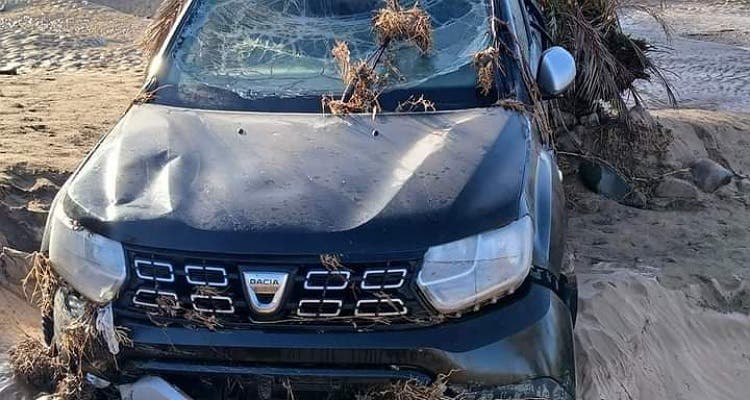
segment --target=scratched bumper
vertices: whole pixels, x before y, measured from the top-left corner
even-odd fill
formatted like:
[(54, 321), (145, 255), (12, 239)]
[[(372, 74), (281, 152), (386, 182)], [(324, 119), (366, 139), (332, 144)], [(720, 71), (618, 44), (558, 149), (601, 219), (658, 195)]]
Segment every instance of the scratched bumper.
[(177, 327), (162, 328), (125, 320), (117, 321), (130, 329), (135, 346), (124, 353), (122, 363), (127, 373), (133, 375), (153, 374), (183, 378), (196, 375), (219, 378), (228, 376), (269, 379), (289, 377), (305, 382), (325, 382), (324, 387), (336, 382), (374, 383), (397, 379), (414, 379), (429, 382), (439, 375), (451, 372), (450, 383), (462, 387), (495, 390), (510, 386), (512, 391), (524, 390), (548, 394), (547, 398), (559, 399), (564, 394), (575, 393), (575, 367), (570, 313), (561, 300), (547, 288), (536, 284), (527, 284), (523, 295), (507, 303), (501, 303), (464, 318), (429, 327), (392, 331), (358, 332), (332, 332), (264, 330), (225, 330), (215, 331)]

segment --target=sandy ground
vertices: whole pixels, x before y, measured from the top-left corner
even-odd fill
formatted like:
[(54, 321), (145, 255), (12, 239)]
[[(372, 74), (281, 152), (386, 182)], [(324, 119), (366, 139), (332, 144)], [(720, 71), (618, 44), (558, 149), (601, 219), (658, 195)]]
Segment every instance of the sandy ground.
[[(695, 199), (666, 202), (660, 210), (643, 210), (623, 206), (585, 191), (570, 178), (567, 188), (576, 205), (570, 212), (569, 247), (571, 264), (576, 268), (580, 282), (581, 308), (576, 330), (580, 399), (745, 399), (750, 389), (750, 244), (750, 181), (737, 180), (713, 194), (700, 193)], [(129, 13), (148, 14), (155, 1), (100, 0), (95, 2), (11, 0), (0, 18), (0, 65), (19, 65), (21, 76), (0, 76), (0, 244), (31, 251), (37, 246), (50, 200), (69, 173), (126, 108), (141, 83), (144, 65), (132, 42), (145, 24), (145, 19), (94, 4), (107, 4)], [(667, 163), (679, 169), (697, 157), (713, 158), (728, 165), (739, 174), (750, 175), (750, 6), (747, 1), (691, 2), (669, 2), (664, 12), (675, 33), (668, 43), (655, 24), (639, 12), (629, 12), (622, 22), (631, 32), (667, 43), (675, 51), (659, 55), (660, 62), (674, 73), (681, 100), (681, 110), (660, 109), (653, 112), (661, 123), (672, 129), (676, 138)], [(0, 284), (0, 353), (23, 332), (32, 333), (38, 316), (18, 295), (15, 275), (4, 273)], [(9, 378), (6, 368), (0, 367), (0, 398), (29, 398), (30, 392)], [(654, 108), (663, 108), (658, 87), (644, 84), (642, 90)]]

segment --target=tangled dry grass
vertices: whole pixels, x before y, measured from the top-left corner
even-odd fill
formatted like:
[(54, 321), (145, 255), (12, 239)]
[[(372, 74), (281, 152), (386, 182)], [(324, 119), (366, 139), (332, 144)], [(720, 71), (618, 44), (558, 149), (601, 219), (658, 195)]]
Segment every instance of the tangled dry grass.
[(388, 0), (385, 6), (378, 11), (373, 20), (373, 28), (377, 35), (381, 45), (393, 42), (403, 41), (411, 43), (420, 49), (423, 54), (429, 53), (433, 46), (433, 31), (431, 18), (427, 12), (420, 6), (418, 0), (411, 8), (405, 9), (399, 5), (399, 0)]
[(146, 55), (150, 60), (160, 49), (185, 5), (187, 4), (187, 0), (164, 0), (158, 9), (151, 22), (147, 28), (141, 41), (141, 45)]
[(347, 99), (346, 93), (341, 99), (335, 99), (330, 96), (324, 96), (322, 100), (324, 109), (328, 109), (333, 115), (344, 115), (352, 113), (379, 112), (380, 108), (378, 97), (385, 79), (379, 75), (367, 61), (363, 60), (352, 63), (348, 46), (345, 42), (338, 41), (331, 52), (338, 66), (342, 80), (348, 87), (352, 87), (351, 94)]
[(452, 393), (448, 387), (448, 381), (451, 374), (440, 374), (431, 384), (426, 384), (415, 379), (393, 382), (386, 385), (378, 386), (372, 388), (365, 394), (357, 397), (358, 400), (460, 400), (466, 396), (462, 393)]
[(320, 261), (324, 268), (329, 271), (337, 271), (345, 268), (341, 260), (341, 256), (337, 254), (321, 254), (320, 257)]
[(490, 47), (486, 49), (478, 52), (474, 56), (473, 64), (477, 72), (477, 86), (480, 90), (481, 94), (485, 96), (489, 95), (495, 84), (495, 78), (496, 72), (499, 67), (499, 51), (494, 47)]
[[(58, 321), (62, 325), (57, 327), (54, 350), (34, 338), (26, 337), (9, 350), (11, 368), (19, 378), (37, 387), (54, 392), (54, 398), (66, 400), (86, 400), (95, 398), (94, 388), (89, 385), (84, 378), (87, 371), (92, 371), (104, 374), (118, 370), (117, 360), (100, 327), (97, 323), (102, 306), (83, 300), (80, 308), (71, 321)], [(51, 315), (54, 307), (54, 298), (58, 290), (71, 291), (54, 271), (48, 258), (40, 253), (35, 253), (32, 258), (28, 274), (22, 281), (24, 292), (29, 300), (34, 304), (46, 315)], [(110, 327), (118, 347), (133, 345), (125, 328), (112, 326), (110, 319)]]
[[(39, 308), (43, 315), (51, 315), (52, 313), (55, 293), (60, 284), (59, 279), (52, 269), (52, 267), (47, 257), (40, 253), (34, 253), (31, 259), (31, 263), (28, 274), (22, 281), (22, 288), (28, 300), (38, 308)], [(32, 291), (27, 291), (30, 286)]]
[(54, 390), (56, 382), (60, 381), (64, 370), (64, 366), (62, 362), (52, 354), (52, 349), (40, 342), (38, 339), (27, 337), (22, 340), (11, 348), (8, 352), (10, 364), (16, 375), (24, 381), (34, 386), (46, 391), (50, 391)]
[(434, 102), (425, 98), (423, 94), (418, 97), (415, 95), (411, 95), (406, 101), (400, 102), (396, 109), (396, 112), (411, 112), (420, 111), (425, 112), (436, 111), (436, 107)]

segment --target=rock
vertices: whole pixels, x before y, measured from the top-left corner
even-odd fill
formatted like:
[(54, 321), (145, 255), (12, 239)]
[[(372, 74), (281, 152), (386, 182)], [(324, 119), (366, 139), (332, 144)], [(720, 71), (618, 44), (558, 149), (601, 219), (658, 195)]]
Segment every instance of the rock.
[(580, 124), (584, 125), (585, 126), (591, 127), (600, 125), (599, 114), (595, 112), (590, 114), (582, 116), (579, 118)]
[(713, 193), (719, 188), (730, 183), (734, 174), (734, 173), (725, 168), (711, 159), (703, 158), (695, 162), (691, 167), (692, 174), (694, 183), (703, 191), (709, 193)]
[(709, 157), (708, 153), (703, 142), (696, 131), (696, 127), (688, 122), (679, 121), (672, 119), (667, 119), (660, 121), (665, 125), (665, 129), (671, 130), (674, 138), (673, 142), (669, 145), (662, 161), (662, 165), (667, 168), (676, 170), (688, 167), (700, 159)]
[(746, 179), (741, 179), (736, 182), (736, 184), (738, 192), (745, 194), (750, 194), (750, 179), (744, 178)]
[(646, 195), (641, 192), (637, 190), (634, 190), (624, 197), (621, 203), (628, 206), (636, 208), (645, 208), (648, 204), (648, 199)]
[(5, 247), (4, 246), (0, 252), (0, 281), (7, 288), (19, 295), (24, 295), (21, 286), (21, 280), (25, 278), (28, 273), (30, 267), (33, 260), (34, 255)]
[(18, 68), (15, 66), (6, 66), (0, 68), (0, 75), (18, 75)]
[(657, 127), (657, 123), (650, 113), (641, 105), (636, 105), (629, 110), (629, 114), (633, 122), (637, 125), (645, 127), (650, 129), (654, 129)]
[(699, 190), (691, 183), (684, 180), (672, 177), (668, 177), (656, 186), (654, 193), (657, 197), (668, 198), (695, 199), (699, 196)]

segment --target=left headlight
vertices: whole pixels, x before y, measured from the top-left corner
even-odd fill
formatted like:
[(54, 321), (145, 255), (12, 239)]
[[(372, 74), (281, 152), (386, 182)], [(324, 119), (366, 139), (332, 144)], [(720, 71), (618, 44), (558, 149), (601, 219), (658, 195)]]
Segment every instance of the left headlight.
[(531, 267), (533, 247), (533, 225), (530, 217), (526, 216), (500, 229), (484, 233), (454, 242), (430, 248), (425, 256), (422, 268), (417, 279), (417, 284), (427, 299), (438, 312), (447, 314), (460, 312), (488, 301), (512, 293), (522, 284), (528, 275)]
[(84, 296), (95, 302), (104, 303), (114, 300), (126, 278), (126, 266), (124, 250), (120, 243), (93, 233), (75, 225), (71, 219), (63, 212), (62, 205), (57, 205), (50, 220), (51, 225), (49, 235), (49, 257), (53, 268), (64, 280)]

